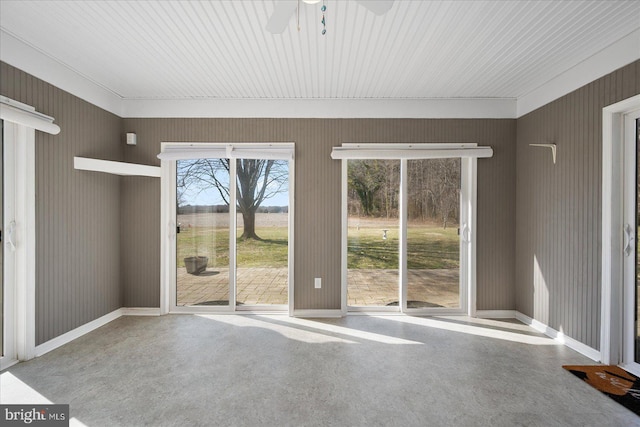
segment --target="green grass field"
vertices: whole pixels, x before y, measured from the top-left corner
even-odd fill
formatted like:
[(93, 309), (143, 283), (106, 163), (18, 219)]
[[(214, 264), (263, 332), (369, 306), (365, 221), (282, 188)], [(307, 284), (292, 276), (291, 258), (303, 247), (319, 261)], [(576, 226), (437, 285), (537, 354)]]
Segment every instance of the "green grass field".
[[(208, 266), (223, 267), (229, 267), (229, 235), (228, 228), (200, 227), (195, 227), (182, 230), (177, 236), (177, 267), (184, 267), (184, 258), (191, 256), (207, 256), (209, 260)], [(253, 240), (237, 241), (237, 266), (242, 267), (286, 267), (288, 258), (287, 227), (266, 227), (256, 229), (257, 234), (264, 240), (260, 241)], [(242, 229), (238, 229), (238, 236), (242, 233)]]
[[(459, 266), (459, 241), (456, 227), (444, 229), (436, 226), (425, 225), (417, 227), (410, 227), (408, 231), (408, 269), (426, 269), (455, 268)], [(386, 240), (382, 240), (382, 229), (374, 227), (349, 228), (348, 249), (348, 268), (359, 269), (398, 269), (398, 230), (392, 229), (388, 231)], [(178, 267), (184, 267), (183, 258), (196, 255), (209, 257), (209, 266), (224, 267), (229, 265), (229, 237), (227, 228), (201, 227), (193, 227), (181, 231), (177, 236), (177, 257)], [(288, 250), (287, 241), (287, 227), (273, 227), (256, 228), (256, 233), (265, 240), (237, 241), (237, 266), (242, 267), (286, 267)]]
[[(424, 225), (407, 229), (407, 248), (408, 256), (407, 263), (409, 269), (431, 269), (454, 268), (459, 267), (459, 241), (456, 228), (441, 229), (441, 227)], [(387, 240), (382, 239), (382, 229), (370, 227), (372, 228), (350, 228), (348, 238), (348, 268), (361, 269), (398, 269), (399, 245), (398, 235), (399, 229), (390, 229), (387, 233)]]

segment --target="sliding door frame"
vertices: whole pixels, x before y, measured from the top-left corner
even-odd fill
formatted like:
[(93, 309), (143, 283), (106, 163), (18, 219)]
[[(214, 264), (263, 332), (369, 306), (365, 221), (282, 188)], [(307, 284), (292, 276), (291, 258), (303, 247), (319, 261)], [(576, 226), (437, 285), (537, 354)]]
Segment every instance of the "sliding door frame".
[[(636, 239), (638, 232), (637, 212), (638, 208), (637, 195), (638, 191), (637, 176), (637, 120), (640, 120), (640, 109), (624, 115), (624, 174), (623, 219), (625, 239), (624, 245), (629, 247), (623, 248), (623, 314), (623, 338), (622, 367), (636, 375), (640, 375), (640, 364), (636, 360), (635, 354), (637, 329), (636, 323), (637, 281), (636, 273), (637, 263), (637, 243)], [(628, 254), (624, 252), (628, 250)]]
[[(492, 156), (492, 150), (488, 147), (478, 147), (477, 143), (441, 144), (372, 144), (344, 144), (338, 150), (334, 149), (332, 157), (342, 159), (342, 204), (341, 311), (344, 316), (350, 311), (391, 311), (419, 315), (465, 314), (474, 317), (476, 313), (476, 258), (477, 236), (476, 230), (477, 218), (477, 158)], [(461, 158), (460, 231), (460, 306), (456, 308), (407, 308), (407, 218), (408, 188), (407, 165), (408, 159), (433, 159), (436, 158)], [(401, 160), (399, 231), (400, 235), (399, 254), (399, 307), (352, 307), (348, 304), (348, 159), (387, 159), (397, 158)], [(351, 151), (351, 154), (340, 154), (340, 151)], [(477, 154), (486, 149), (486, 154)], [(358, 150), (362, 153), (362, 157), (358, 157)]]
[(4, 344), (5, 356), (0, 359), (0, 368), (4, 369), (19, 361), (29, 360), (35, 357), (35, 268), (32, 261), (35, 256), (35, 129), (5, 120), (3, 126), (4, 150), (3, 161), (4, 183), (3, 242), (4, 246), (3, 277), (5, 288), (5, 294), (3, 298), (4, 310)]
[(4, 271), (3, 280), (9, 291), (3, 297), (4, 311), (3, 327), (9, 334), (3, 334), (5, 354), (0, 360), (0, 369), (4, 369), (16, 362), (32, 359), (35, 355), (36, 313), (35, 309), (36, 279), (34, 260), (36, 256), (35, 185), (35, 130), (55, 135), (60, 132), (60, 127), (53, 123), (54, 118), (38, 112), (31, 106), (0, 95), (0, 117), (3, 121), (3, 165), (4, 183), (3, 224), (4, 240), (1, 244), (5, 244), (3, 266)]
[(623, 362), (623, 330), (624, 326), (623, 305), (624, 280), (623, 269), (623, 219), (624, 145), (625, 141), (624, 128), (624, 120), (626, 115), (640, 108), (640, 94), (603, 108), (602, 113), (602, 235), (601, 316), (600, 333), (600, 361), (604, 364), (618, 365)]
[[(291, 157), (283, 160), (288, 161), (288, 190), (289, 194), (288, 223), (288, 301), (286, 308), (290, 316), (294, 313), (294, 229), (295, 207), (295, 143), (261, 143), (257, 142), (237, 143), (186, 143), (162, 142), (161, 151), (187, 149), (226, 151), (226, 155), (217, 158), (231, 158), (229, 176), (229, 216), (229, 305), (216, 307), (212, 306), (178, 306), (176, 301), (177, 273), (176, 258), (176, 177), (177, 173), (176, 160), (161, 159), (161, 258), (160, 311), (161, 315), (171, 313), (232, 313), (252, 311), (281, 311), (282, 306), (254, 305), (243, 307), (236, 307), (237, 260), (236, 255), (237, 233), (237, 183), (236, 179), (237, 159), (248, 158), (274, 158), (269, 153), (291, 150)], [(249, 157), (241, 157), (244, 149)], [(236, 157), (234, 150), (239, 150)]]

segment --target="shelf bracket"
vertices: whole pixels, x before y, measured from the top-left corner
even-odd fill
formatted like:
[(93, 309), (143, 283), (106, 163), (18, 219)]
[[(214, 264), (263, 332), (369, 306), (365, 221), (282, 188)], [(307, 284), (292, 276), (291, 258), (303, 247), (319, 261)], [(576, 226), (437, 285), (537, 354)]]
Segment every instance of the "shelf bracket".
[(556, 164), (556, 153), (557, 147), (556, 149), (556, 144), (529, 144), (530, 146), (537, 147), (543, 147), (550, 148), (552, 152), (552, 155), (553, 163)]

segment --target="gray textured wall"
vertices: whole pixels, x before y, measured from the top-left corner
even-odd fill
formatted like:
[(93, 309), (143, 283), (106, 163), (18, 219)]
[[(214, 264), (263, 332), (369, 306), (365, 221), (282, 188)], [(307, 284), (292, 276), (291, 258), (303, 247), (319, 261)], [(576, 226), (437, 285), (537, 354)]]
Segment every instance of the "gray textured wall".
[[(0, 66), (0, 93), (55, 117), (62, 130), (59, 136), (36, 133), (36, 219), (37, 223), (36, 296), (36, 340), (39, 344), (123, 306), (157, 307), (159, 303), (159, 180), (150, 178), (126, 178), (73, 170), (73, 155), (156, 164), (161, 141), (245, 142), (256, 141), (292, 141), (296, 143), (296, 302), (296, 308), (339, 308), (340, 298), (340, 163), (329, 158), (331, 148), (344, 142), (476, 142), (494, 147), (494, 158), (478, 161), (478, 309), (516, 309), (594, 348), (599, 348), (601, 165), (601, 108), (640, 92), (640, 61), (635, 62), (517, 120), (433, 120), (213, 119), (121, 119), (2, 62)], [(554, 168), (548, 152), (527, 145), (542, 142), (558, 143), (558, 163)], [(124, 130), (138, 133), (138, 147), (123, 146), (122, 138)], [(312, 277), (323, 277), (325, 286), (320, 290), (313, 289)]]
[[(159, 165), (158, 154), (161, 142), (296, 142), (295, 223), (295, 308), (300, 309), (336, 309), (340, 307), (340, 210), (341, 173), (340, 162), (330, 159), (331, 148), (345, 142), (473, 142), (494, 147), (494, 158), (478, 160), (478, 309), (513, 309), (515, 305), (514, 283), (515, 249), (515, 150), (516, 120), (430, 120), (360, 119), (329, 120), (323, 119), (124, 119), (124, 131), (137, 133), (138, 146), (125, 148), (125, 161)], [(159, 205), (160, 182), (156, 180), (144, 181), (131, 179), (123, 181), (123, 215), (128, 218), (122, 225), (124, 306), (155, 307), (159, 305), (160, 218)], [(313, 288), (313, 277), (322, 277), (324, 286), (319, 291)]]
[[(640, 93), (640, 61), (636, 61), (561, 98), (522, 117), (517, 120), (516, 275), (516, 309), (589, 346), (598, 349), (600, 333), (601, 249), (602, 116), (603, 107)], [(557, 163), (554, 167), (549, 149), (529, 147), (530, 143), (557, 143)]]
[(73, 156), (84, 156), (115, 160), (122, 160), (121, 119), (4, 63), (0, 63), (0, 94), (33, 106), (39, 111), (54, 117), (61, 130), (60, 134), (55, 136), (36, 131), (36, 344), (40, 344), (121, 307), (122, 297), (120, 274), (120, 178), (113, 175), (73, 170)]
[[(510, 309), (514, 307), (514, 230), (515, 120), (338, 120), (254, 119), (121, 119), (2, 62), (0, 92), (4, 95), (35, 106), (38, 110), (55, 117), (63, 132), (55, 137), (37, 132), (36, 143), (37, 193), (36, 210), (37, 232), (36, 287), (37, 321), (36, 342), (40, 344), (120, 307), (157, 307), (159, 303), (159, 179), (137, 177), (125, 178), (73, 169), (73, 155), (155, 164), (161, 141), (296, 141), (296, 308), (338, 308), (340, 301), (340, 163), (329, 158), (331, 148), (344, 142), (474, 142), (494, 146), (495, 158), (479, 162), (479, 230), (478, 309)], [(139, 146), (131, 147), (123, 145), (123, 134), (128, 131), (138, 132)], [(325, 285), (320, 291), (312, 288), (312, 277), (323, 277)]]

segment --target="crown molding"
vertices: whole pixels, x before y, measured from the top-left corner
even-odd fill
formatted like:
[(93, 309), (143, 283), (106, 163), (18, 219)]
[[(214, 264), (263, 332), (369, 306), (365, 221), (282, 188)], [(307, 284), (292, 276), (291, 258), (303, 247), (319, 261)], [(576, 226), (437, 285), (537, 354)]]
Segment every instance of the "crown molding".
[(610, 73), (635, 61), (640, 59), (640, 29), (638, 29), (571, 68), (530, 92), (518, 98), (517, 103), (517, 117), (520, 117)]
[(118, 116), (122, 116), (122, 98), (79, 73), (31, 45), (17, 38), (3, 29), (0, 29), (0, 60), (32, 75), (78, 97)]

